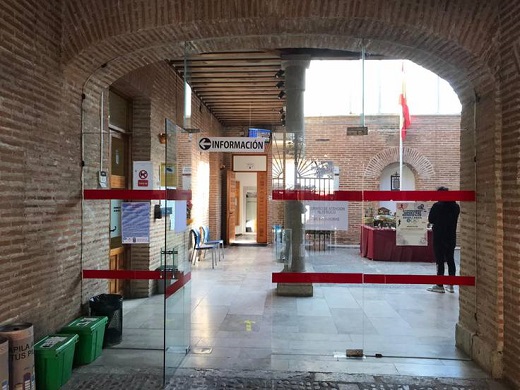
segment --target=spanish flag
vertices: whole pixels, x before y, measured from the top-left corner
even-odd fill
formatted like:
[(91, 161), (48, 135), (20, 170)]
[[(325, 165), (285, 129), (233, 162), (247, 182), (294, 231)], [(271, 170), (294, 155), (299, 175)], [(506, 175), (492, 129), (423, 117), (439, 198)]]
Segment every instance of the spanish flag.
[(404, 68), (404, 62), (402, 62), (402, 68), (401, 72), (402, 80), (402, 89), (399, 100), (399, 103), (401, 107), (400, 118), (400, 123), (401, 139), (404, 141), (406, 137), (406, 132), (408, 128), (409, 128), (411, 124), (411, 120), (407, 103), (406, 96), (406, 84)]

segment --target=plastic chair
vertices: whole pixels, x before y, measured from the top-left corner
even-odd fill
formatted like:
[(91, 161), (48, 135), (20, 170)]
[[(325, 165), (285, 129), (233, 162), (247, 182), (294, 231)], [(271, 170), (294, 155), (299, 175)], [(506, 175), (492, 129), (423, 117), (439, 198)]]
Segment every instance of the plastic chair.
[(209, 251), (211, 252), (212, 268), (214, 268), (216, 264), (215, 248), (216, 250), (218, 245), (213, 245), (205, 244), (201, 241), (201, 237), (200, 232), (194, 229), (190, 229), (190, 237), (192, 248), (191, 261), (194, 265), (197, 258), (200, 262), (200, 254)]
[(224, 241), (221, 239), (211, 240), (210, 235), (210, 230), (208, 226), (201, 226), (200, 228), (202, 240), (203, 240), (203, 244), (212, 245), (216, 245), (218, 250), (218, 255), (219, 261), (223, 259), (224, 259)]

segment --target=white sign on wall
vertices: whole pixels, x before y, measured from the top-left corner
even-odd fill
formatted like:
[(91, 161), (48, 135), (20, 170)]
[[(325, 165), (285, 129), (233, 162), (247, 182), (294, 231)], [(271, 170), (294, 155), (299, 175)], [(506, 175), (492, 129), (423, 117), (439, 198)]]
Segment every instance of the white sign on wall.
[(153, 163), (150, 161), (133, 161), (133, 190), (153, 190)]
[(200, 139), (198, 144), (199, 150), (209, 152), (250, 152), (263, 152), (265, 145), (265, 139), (261, 138), (243, 137), (204, 137)]
[(267, 171), (267, 156), (263, 155), (233, 155), (233, 171)]
[(344, 201), (304, 201), (305, 209), (305, 230), (325, 230), (329, 231), (334, 230), (348, 230), (348, 202)]

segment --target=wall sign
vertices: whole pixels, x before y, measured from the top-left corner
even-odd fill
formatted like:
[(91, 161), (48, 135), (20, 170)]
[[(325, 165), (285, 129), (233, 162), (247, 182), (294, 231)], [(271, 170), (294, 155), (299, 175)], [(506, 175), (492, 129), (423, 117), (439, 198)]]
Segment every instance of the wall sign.
[(177, 175), (175, 167), (175, 164), (171, 163), (161, 163), (160, 174), (160, 186), (163, 187), (176, 187), (177, 185)]
[(261, 138), (243, 137), (204, 137), (200, 139), (198, 144), (199, 150), (209, 152), (252, 152), (250, 153), (264, 152), (265, 140)]
[(233, 155), (233, 165), (232, 169), (236, 172), (245, 171), (257, 172), (262, 171), (267, 171), (267, 155)]
[(150, 161), (133, 161), (133, 190), (153, 190), (153, 163)]
[(305, 230), (323, 230), (327, 231), (340, 230), (348, 230), (348, 202), (342, 201), (304, 201), (305, 211)]

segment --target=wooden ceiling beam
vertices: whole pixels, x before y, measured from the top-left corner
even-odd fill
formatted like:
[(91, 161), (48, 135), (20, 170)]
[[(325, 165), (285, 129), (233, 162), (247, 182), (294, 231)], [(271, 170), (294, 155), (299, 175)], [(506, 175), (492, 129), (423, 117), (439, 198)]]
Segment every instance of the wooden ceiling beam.
[(191, 84), (192, 88), (217, 87), (244, 87), (256, 86), (263, 87), (276, 86), (277, 80), (263, 79), (258, 80), (252, 79), (244, 80), (237, 79), (239, 80), (229, 82), (229, 81), (220, 81), (207, 82), (197, 79), (193, 79), (190, 84)]
[(208, 91), (204, 90), (198, 91), (200, 97), (205, 97), (205, 98), (222, 96), (224, 97), (228, 96), (229, 97), (242, 97), (246, 98), (250, 96), (267, 96), (277, 98), (278, 92), (277, 90), (255, 89), (250, 89), (246, 90), (212, 90)]
[[(274, 66), (270, 67), (266, 67), (240, 66), (212, 67), (208, 66), (198, 67), (189, 68), (187, 72), (189, 75), (201, 73), (206, 73), (211, 74), (243, 72), (247, 72), (255, 74), (261, 72), (268, 73), (274, 77), (279, 68)], [(180, 69), (178, 73), (182, 75), (185, 73), (184, 69)]]
[(229, 72), (219, 73), (204, 72), (200, 73), (192, 74), (187, 77), (189, 83), (192, 79), (194, 80), (213, 79), (218, 80), (227, 79), (231, 81), (234, 79), (239, 79), (244, 81), (265, 80), (271, 80), (275, 83), (281, 80), (275, 78), (273, 73), (267, 72)]

